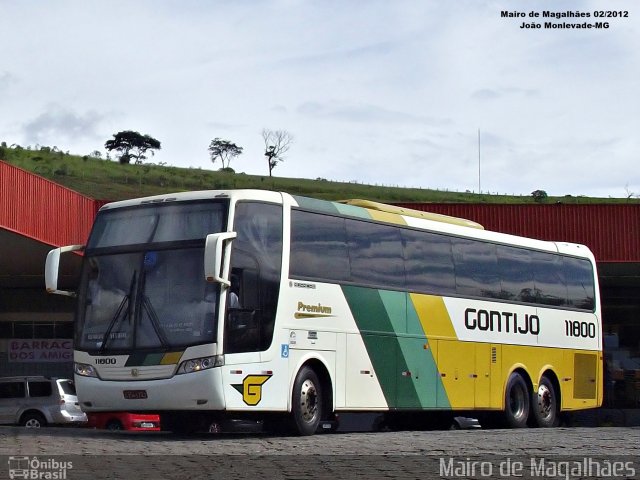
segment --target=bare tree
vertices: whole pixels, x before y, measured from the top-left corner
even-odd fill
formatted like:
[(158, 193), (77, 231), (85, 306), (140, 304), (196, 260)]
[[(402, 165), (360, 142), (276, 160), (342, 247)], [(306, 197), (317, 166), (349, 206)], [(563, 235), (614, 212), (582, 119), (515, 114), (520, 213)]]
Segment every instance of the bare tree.
[(262, 129), (262, 135), (265, 146), (265, 156), (267, 157), (270, 177), (272, 176), (272, 171), (278, 163), (284, 161), (284, 155), (289, 149), (293, 142), (293, 138), (291, 134), (284, 130), (274, 130)]
[(635, 193), (636, 192), (631, 191), (628, 184), (626, 184), (625, 187), (625, 192), (627, 200), (634, 198), (634, 197), (639, 198), (640, 198), (640, 195)]

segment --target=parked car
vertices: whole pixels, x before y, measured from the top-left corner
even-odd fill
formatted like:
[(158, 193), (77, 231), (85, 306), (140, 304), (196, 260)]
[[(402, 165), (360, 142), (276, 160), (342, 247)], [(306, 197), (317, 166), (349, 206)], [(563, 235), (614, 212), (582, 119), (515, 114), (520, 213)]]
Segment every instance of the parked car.
[(53, 424), (80, 424), (87, 421), (86, 414), (80, 409), (73, 381), (61, 378), (53, 378), (41, 376), (24, 376), (20, 377), (8, 377), (0, 378), (0, 423), (22, 425), (29, 428), (38, 428)]
[(112, 430), (147, 431), (160, 431), (160, 416), (157, 414), (147, 414), (124, 412), (96, 412), (87, 414), (88, 419), (87, 426), (94, 428)]

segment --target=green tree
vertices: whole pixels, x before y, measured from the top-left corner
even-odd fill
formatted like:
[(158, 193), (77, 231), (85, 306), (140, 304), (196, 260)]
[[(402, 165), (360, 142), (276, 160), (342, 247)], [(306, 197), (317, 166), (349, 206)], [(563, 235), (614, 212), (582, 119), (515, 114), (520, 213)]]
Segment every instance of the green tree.
[(210, 142), (209, 149), (211, 160), (215, 165), (216, 160), (220, 159), (223, 169), (226, 169), (230, 167), (230, 161), (241, 154), (244, 149), (229, 141), (218, 138), (216, 138)]
[(156, 139), (148, 135), (143, 135), (137, 132), (128, 130), (119, 132), (113, 135), (114, 139), (108, 140), (105, 144), (105, 149), (109, 151), (116, 150), (119, 154), (118, 160), (122, 164), (129, 164), (133, 158), (135, 163), (140, 164), (146, 157), (146, 152), (150, 151), (153, 156), (155, 150), (159, 150), (161, 146), (160, 142)]
[(278, 163), (283, 161), (284, 159), (283, 155), (288, 151), (293, 141), (293, 137), (289, 132), (282, 130), (273, 131), (266, 129), (262, 129), (262, 135), (265, 146), (265, 156), (267, 157), (270, 177), (272, 176), (272, 171)]
[(541, 203), (545, 201), (548, 196), (546, 191), (542, 190), (536, 190), (531, 193), (531, 194), (535, 202)]

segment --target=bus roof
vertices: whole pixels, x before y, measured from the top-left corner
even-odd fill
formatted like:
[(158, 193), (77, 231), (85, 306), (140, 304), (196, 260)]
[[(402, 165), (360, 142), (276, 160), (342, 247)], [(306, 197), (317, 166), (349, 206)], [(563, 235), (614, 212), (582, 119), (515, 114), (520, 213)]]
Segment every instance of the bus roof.
[(405, 208), (367, 200), (357, 199), (344, 200), (339, 202), (340, 203), (362, 207), (371, 210), (375, 210), (383, 212), (412, 217), (420, 218), (428, 220), (479, 229), (485, 229), (482, 225), (476, 222), (462, 218)]

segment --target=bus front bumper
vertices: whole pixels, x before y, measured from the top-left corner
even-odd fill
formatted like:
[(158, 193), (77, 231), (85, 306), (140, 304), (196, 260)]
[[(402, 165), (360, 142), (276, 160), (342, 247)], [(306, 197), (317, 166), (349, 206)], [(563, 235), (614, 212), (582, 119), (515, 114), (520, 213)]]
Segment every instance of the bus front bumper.
[(94, 377), (75, 375), (75, 381), (78, 399), (82, 410), (86, 412), (113, 411), (145, 411), (184, 410), (190, 411), (203, 410), (225, 410), (225, 404), (222, 383), (221, 368), (212, 368), (205, 370), (186, 374), (176, 375), (168, 379), (136, 381), (107, 381)]

